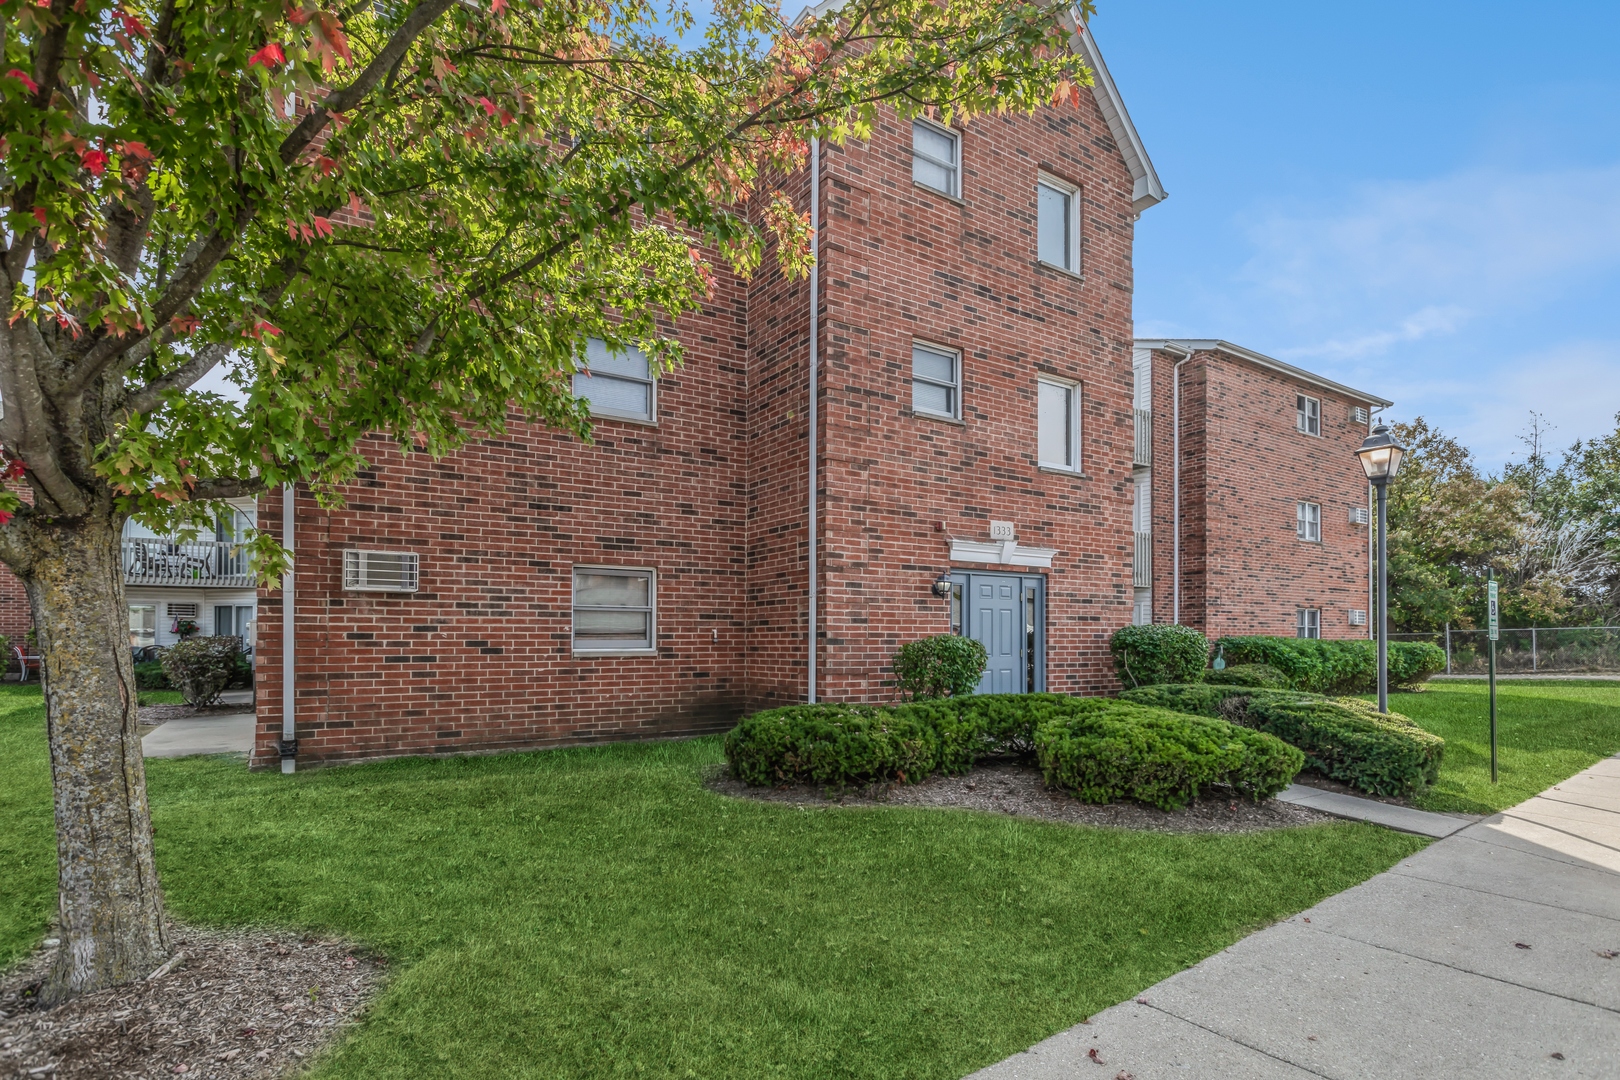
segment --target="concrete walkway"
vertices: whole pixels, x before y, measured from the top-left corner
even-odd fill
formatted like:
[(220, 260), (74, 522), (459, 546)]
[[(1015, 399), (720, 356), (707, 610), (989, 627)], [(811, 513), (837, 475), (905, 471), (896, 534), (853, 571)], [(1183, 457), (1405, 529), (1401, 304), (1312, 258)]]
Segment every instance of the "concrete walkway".
[(253, 747), (255, 732), (255, 716), (251, 712), (167, 720), (142, 738), (143, 756), (149, 758), (228, 753), (250, 753)]
[(1376, 823), (1400, 831), (1437, 838), (1443, 838), (1461, 830), (1479, 819), (1430, 812), (1297, 784), (1291, 785), (1275, 797), (1282, 801), (1307, 806), (1339, 817)]
[(1620, 756), (1606, 760), (1519, 806), (1463, 828), (1385, 873), (1254, 935), (1031, 1049), (974, 1074), (971, 1080), (1162, 1080), (1289, 1080), (1574, 1078), (1620, 1078)]

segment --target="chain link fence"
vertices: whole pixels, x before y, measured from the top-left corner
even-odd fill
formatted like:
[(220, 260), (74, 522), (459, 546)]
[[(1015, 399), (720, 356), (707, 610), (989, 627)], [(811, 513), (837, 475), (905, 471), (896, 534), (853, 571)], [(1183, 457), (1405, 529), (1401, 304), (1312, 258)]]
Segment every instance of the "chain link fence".
[[(1500, 629), (1497, 645), (1497, 669), (1500, 674), (1620, 674), (1620, 626), (1566, 628), (1541, 627)], [(1447, 674), (1486, 675), (1488, 668), (1488, 637), (1485, 629), (1462, 630), (1448, 629), (1440, 632), (1413, 634), (1390, 634), (1390, 640), (1427, 641), (1442, 647), (1447, 653)]]

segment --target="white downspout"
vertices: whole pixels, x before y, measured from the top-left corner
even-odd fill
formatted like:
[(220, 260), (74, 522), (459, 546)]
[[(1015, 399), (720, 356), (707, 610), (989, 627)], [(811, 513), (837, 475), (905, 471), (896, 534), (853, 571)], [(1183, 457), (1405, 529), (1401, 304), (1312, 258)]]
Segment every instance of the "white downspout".
[(809, 283), (810, 308), (809, 312), (808, 505), (807, 558), (808, 564), (808, 657), (807, 702), (817, 703), (818, 552), (818, 468), (818, 329), (819, 275), (819, 138), (813, 136), (810, 142), (810, 195), (811, 263)]
[(1181, 493), (1180, 476), (1181, 466), (1180, 443), (1180, 369), (1191, 358), (1192, 352), (1188, 349), (1173, 367), (1172, 473), (1173, 477), (1173, 555), (1172, 564), (1173, 604), (1173, 623), (1180, 625), (1181, 577)]
[[(282, 713), (281, 770), (286, 775), (296, 771), (295, 685), (296, 664), (295, 651), (295, 609), (293, 571), (290, 567), (282, 575)], [(295, 535), (295, 485), (283, 484), (282, 545), (289, 556), (293, 554)]]

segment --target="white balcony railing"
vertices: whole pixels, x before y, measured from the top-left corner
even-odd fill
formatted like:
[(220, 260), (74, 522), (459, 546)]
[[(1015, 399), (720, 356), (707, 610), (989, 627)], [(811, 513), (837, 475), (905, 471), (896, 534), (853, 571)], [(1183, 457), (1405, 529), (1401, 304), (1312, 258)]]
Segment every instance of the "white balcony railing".
[(1148, 409), (1133, 408), (1134, 428), (1133, 465), (1140, 466), (1150, 466), (1152, 462), (1152, 414)]
[(126, 585), (142, 585), (249, 588), (256, 584), (249, 569), (247, 553), (240, 544), (229, 542), (172, 542), (160, 539), (135, 539), (122, 541), (123, 572)]
[(1151, 559), (1152, 555), (1151, 532), (1134, 532), (1133, 573), (1133, 587), (1152, 587), (1152, 568)]

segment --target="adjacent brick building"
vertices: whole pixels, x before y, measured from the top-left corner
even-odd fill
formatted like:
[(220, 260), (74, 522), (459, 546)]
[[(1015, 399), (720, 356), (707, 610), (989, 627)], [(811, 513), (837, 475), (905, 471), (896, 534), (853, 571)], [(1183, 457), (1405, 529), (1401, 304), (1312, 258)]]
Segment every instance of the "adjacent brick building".
[(1137, 548), (1151, 560), (1151, 576), (1138, 573), (1136, 622), (1181, 622), (1214, 638), (1235, 633), (1354, 639), (1369, 636), (1371, 565), (1369, 486), (1353, 453), (1368, 433), (1372, 411), (1392, 403), (1228, 342), (1208, 340), (1137, 340), (1136, 351), (1138, 419), (1145, 437), (1137, 452)]

